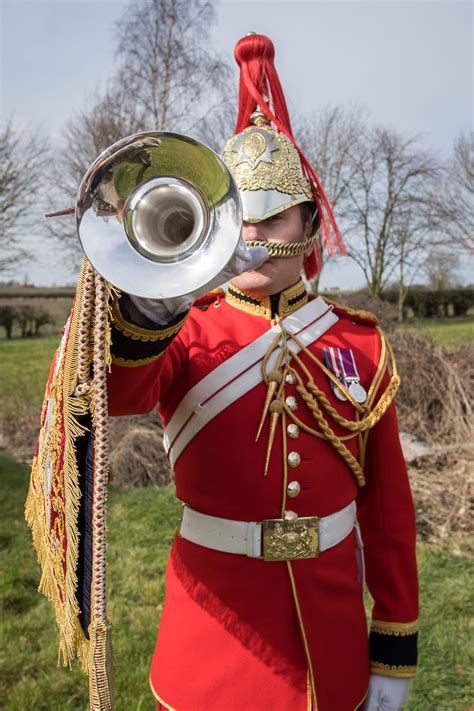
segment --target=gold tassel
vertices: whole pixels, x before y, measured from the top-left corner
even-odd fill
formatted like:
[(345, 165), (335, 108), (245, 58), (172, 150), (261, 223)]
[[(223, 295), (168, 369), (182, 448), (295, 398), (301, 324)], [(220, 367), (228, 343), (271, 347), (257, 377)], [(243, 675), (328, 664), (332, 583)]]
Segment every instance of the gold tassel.
[(280, 371), (276, 370), (272, 370), (269, 375), (268, 378), (269, 383), (265, 402), (262, 414), (257, 433), (255, 440), (256, 443), (260, 436), (263, 425), (269, 409), (271, 403), (274, 397), (278, 387), (281, 383), (282, 379), (282, 375)]
[(277, 426), (279, 418), (279, 416), (283, 410), (283, 405), (280, 400), (276, 400), (271, 403), (270, 408), (271, 416), (269, 433), (269, 437), (267, 447), (264, 471), (264, 476), (266, 476), (268, 472), (269, 462)]

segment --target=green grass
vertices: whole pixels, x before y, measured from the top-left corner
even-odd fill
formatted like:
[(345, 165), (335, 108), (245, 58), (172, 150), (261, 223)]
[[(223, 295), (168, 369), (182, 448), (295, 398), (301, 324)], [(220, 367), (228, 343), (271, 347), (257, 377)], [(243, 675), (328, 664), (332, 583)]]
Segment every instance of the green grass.
[(423, 336), (424, 335), (431, 337), (445, 347), (451, 350), (474, 343), (474, 319), (471, 317), (458, 317), (460, 318), (428, 319), (419, 319), (408, 322), (401, 327), (407, 330), (416, 332)]
[[(87, 681), (76, 666), (70, 671), (56, 665), (56, 634), (52, 611), (48, 602), (36, 592), (39, 573), (28, 530), (23, 520), (23, 503), (26, 495), (28, 471), (0, 453), (0, 504), (3, 515), (0, 521), (0, 558), (4, 574), (0, 583), (0, 599), (2, 604), (0, 661), (3, 673), (0, 678), (0, 706), (13, 711), (87, 710)], [(114, 624), (114, 643), (117, 711), (153, 711), (155, 703), (148, 689), (148, 673), (164, 596), (164, 573), (167, 555), (179, 513), (172, 489), (148, 489), (128, 491), (111, 490), (109, 502), (109, 614)], [(472, 596), (466, 555), (457, 556), (448, 550), (422, 544), (419, 548), (421, 603), (420, 667), (405, 711), (464, 711), (472, 701), (474, 689), (470, 686), (469, 669), (473, 660), (469, 614), (472, 609)]]
[[(0, 523), (0, 557), (3, 574), (0, 583), (1, 646), (0, 651), (0, 707), (14, 711), (61, 711), (67, 709), (86, 711), (88, 694), (87, 680), (75, 663), (71, 671), (57, 665), (57, 635), (51, 604), (36, 591), (39, 580), (39, 572), (29, 530), (23, 519), (23, 506), (26, 495), (28, 475), (27, 469), (0, 453), (0, 506), (3, 513)], [(116, 684), (117, 711), (150, 711), (157, 708), (148, 686), (149, 665), (154, 646), (164, 595), (164, 573), (167, 557), (179, 514), (179, 506), (170, 489), (138, 489), (130, 492), (111, 491), (109, 503), (110, 520), (109, 553), (110, 602), (109, 615), (114, 623), (114, 653)]]
[(59, 342), (59, 336), (53, 336), (48, 338), (0, 340), (0, 391), (2, 398), (0, 418), (9, 421), (20, 418), (32, 408), (36, 408), (36, 413), (38, 418), (47, 378), (52, 358)]

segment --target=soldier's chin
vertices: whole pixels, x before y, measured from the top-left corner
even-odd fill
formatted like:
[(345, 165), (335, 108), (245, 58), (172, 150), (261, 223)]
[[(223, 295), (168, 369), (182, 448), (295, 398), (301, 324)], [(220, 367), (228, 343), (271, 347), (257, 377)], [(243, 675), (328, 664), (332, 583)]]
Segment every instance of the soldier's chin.
[(272, 293), (273, 280), (273, 276), (265, 272), (264, 268), (266, 263), (259, 268), (247, 271), (230, 281), (238, 288), (250, 292), (256, 292), (260, 293), (262, 289), (265, 295), (267, 293)]

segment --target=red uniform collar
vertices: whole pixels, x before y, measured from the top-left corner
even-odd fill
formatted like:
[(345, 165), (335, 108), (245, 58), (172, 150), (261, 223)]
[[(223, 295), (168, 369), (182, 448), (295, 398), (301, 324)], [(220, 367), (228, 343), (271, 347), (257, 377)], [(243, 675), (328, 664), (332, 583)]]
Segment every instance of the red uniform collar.
[(297, 283), (279, 293), (269, 296), (256, 296), (248, 294), (230, 284), (225, 298), (228, 304), (236, 308), (261, 317), (271, 320), (277, 315), (282, 319), (292, 313), (309, 301), (305, 285), (301, 278)]

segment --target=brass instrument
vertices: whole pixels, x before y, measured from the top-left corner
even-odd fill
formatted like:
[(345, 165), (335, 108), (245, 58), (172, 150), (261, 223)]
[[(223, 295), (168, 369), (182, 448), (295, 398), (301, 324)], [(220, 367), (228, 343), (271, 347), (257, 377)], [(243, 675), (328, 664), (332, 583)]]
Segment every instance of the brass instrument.
[(207, 146), (187, 136), (168, 132), (146, 132), (124, 138), (106, 149), (93, 163), (84, 177), (79, 188), (76, 205), (77, 230), (84, 252), (96, 270), (109, 282), (127, 293), (150, 298), (173, 298), (202, 288), (214, 278), (230, 260), (237, 247), (242, 225), (242, 210), (239, 192), (231, 173), (218, 155)]

